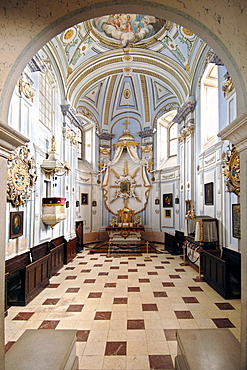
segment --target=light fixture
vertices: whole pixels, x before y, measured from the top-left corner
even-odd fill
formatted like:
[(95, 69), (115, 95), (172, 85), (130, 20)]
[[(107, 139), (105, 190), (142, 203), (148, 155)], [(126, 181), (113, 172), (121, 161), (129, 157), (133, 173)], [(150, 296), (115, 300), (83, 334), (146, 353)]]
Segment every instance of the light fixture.
[(51, 150), (48, 154), (48, 158), (43, 160), (43, 162), (40, 167), (41, 167), (41, 169), (45, 174), (46, 178), (50, 179), (50, 176), (56, 174), (56, 176), (60, 176), (67, 175), (70, 168), (67, 162), (66, 161), (62, 162), (58, 159), (58, 155), (56, 152), (56, 146), (54, 136), (53, 134), (51, 141)]

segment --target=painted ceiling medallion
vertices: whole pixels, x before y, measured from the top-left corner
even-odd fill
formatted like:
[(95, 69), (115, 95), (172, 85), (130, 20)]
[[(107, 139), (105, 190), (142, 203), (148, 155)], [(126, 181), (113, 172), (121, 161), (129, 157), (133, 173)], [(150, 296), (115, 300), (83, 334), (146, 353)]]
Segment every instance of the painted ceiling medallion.
[(92, 24), (95, 30), (105, 37), (105, 41), (109, 40), (117, 40), (123, 48), (127, 46), (131, 44), (135, 44), (141, 41), (149, 38), (155, 35), (163, 28), (167, 21), (160, 19), (156, 18), (153, 16), (137, 14), (111, 14), (111, 15), (99, 17), (93, 19)]
[(10, 156), (7, 163), (8, 172), (7, 177), (7, 200), (11, 202), (14, 207), (20, 206), (30, 199), (32, 188), (36, 181), (37, 176), (36, 175), (34, 158), (30, 157), (30, 151), (26, 146), (22, 146), (17, 148)]
[(73, 41), (77, 34), (77, 31), (75, 27), (73, 27), (68, 29), (63, 33), (62, 38), (62, 42), (65, 44), (69, 44), (69, 43), (73, 42)]

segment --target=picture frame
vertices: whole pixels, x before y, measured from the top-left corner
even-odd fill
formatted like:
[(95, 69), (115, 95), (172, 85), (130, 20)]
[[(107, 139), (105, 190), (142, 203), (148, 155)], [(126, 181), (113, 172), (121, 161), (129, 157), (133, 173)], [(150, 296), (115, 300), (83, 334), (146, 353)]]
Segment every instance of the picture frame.
[(186, 216), (189, 212), (190, 210), (191, 212), (192, 204), (191, 200), (185, 200), (185, 210)]
[(168, 194), (163, 194), (163, 208), (169, 208), (173, 207), (173, 193), (166, 193)]
[(19, 211), (17, 212), (10, 212), (10, 239), (18, 238), (19, 237), (23, 235), (23, 216), (24, 212), (23, 211)]
[(130, 182), (126, 180), (125, 180), (121, 182), (120, 185), (120, 189), (121, 193), (130, 193)]
[(88, 193), (81, 193), (81, 205), (88, 205)]
[(171, 210), (169, 209), (165, 209), (164, 212), (165, 217), (167, 218), (171, 218)]
[(232, 204), (232, 227), (233, 237), (240, 239), (241, 237), (241, 217), (240, 208), (240, 204)]
[(204, 184), (205, 200), (205, 205), (212, 205), (214, 204), (213, 193), (213, 182), (209, 182), (211, 183)]

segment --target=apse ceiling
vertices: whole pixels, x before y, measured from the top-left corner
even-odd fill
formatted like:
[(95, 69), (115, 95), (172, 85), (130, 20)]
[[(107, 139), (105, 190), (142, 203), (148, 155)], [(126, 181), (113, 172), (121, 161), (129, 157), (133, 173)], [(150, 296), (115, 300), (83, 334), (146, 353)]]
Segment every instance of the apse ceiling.
[(113, 132), (115, 124), (127, 119), (131, 122), (135, 122), (136, 129), (143, 130), (155, 126), (157, 119), (169, 110), (176, 109), (183, 105), (191, 94), (191, 88), (198, 64), (202, 63), (210, 49), (202, 40), (189, 30), (177, 24), (148, 15), (138, 14), (112, 14), (80, 23), (68, 29), (50, 41), (47, 46), (55, 57), (60, 70), (64, 86), (65, 98), (82, 118), (89, 119), (97, 124), (100, 131)]

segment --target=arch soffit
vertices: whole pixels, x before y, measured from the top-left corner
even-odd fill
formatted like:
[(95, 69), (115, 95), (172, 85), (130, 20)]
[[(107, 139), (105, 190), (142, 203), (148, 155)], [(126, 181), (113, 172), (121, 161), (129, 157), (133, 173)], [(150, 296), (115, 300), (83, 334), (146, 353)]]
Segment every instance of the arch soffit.
[[(237, 92), (239, 113), (243, 112), (247, 105), (247, 93), (244, 78), (240, 71), (241, 66), (239, 66), (230, 51), (231, 45), (226, 35), (219, 28), (219, 24), (214, 33), (204, 14), (205, 9), (202, 4), (192, 2), (187, 4), (179, 3), (177, 8), (164, 4), (160, 4), (148, 1), (142, 1), (133, 3), (125, 0), (124, 5), (121, 0), (115, 0), (113, 4), (111, 0), (103, 3), (99, 2), (92, 5), (79, 8), (76, 1), (72, 1), (67, 5), (60, 2), (60, 8), (59, 12), (52, 12), (47, 19), (39, 29), (26, 27), (21, 29), (21, 33), (18, 37), (19, 41), (19, 48), (17, 47), (12, 56), (13, 62), (8, 60), (8, 69), (9, 73), (3, 72), (2, 81), (2, 91), (0, 103), (0, 118), (7, 123), (7, 117), (9, 104), (14, 86), (20, 74), (28, 62), (37, 51), (47, 42), (52, 38), (67, 28), (82, 21), (95, 17), (112, 13), (127, 12), (148, 14), (160, 17), (176, 22), (191, 30), (211, 46), (223, 61), (234, 80)], [(28, 6), (25, 13), (25, 4), (20, 11), (22, 19), (26, 13), (30, 16)], [(42, 4), (41, 8), (45, 7), (44, 1), (36, 0)], [(226, 8), (225, 13), (227, 19), (229, 11)], [(7, 52), (2, 54), (8, 58)], [(55, 18), (50, 18), (52, 14)], [(57, 4), (54, 0), (53, 5)], [(6, 9), (9, 10), (9, 4)], [(197, 6), (201, 8), (196, 10)], [(211, 7), (215, 7), (214, 3)], [(230, 31), (228, 26), (228, 33)], [(228, 42), (230, 46), (227, 46)]]

